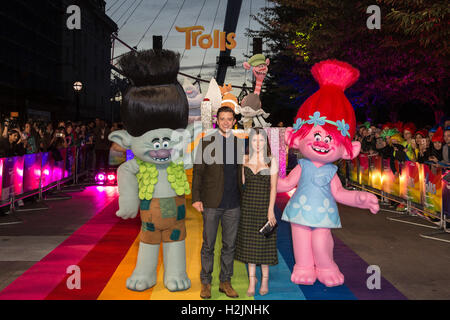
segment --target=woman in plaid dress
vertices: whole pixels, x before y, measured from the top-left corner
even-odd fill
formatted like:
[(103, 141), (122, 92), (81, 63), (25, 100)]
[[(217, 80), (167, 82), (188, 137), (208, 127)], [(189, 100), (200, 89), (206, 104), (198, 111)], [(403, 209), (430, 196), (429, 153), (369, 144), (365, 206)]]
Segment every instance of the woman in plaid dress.
[(250, 133), (249, 140), (249, 155), (245, 157), (243, 168), (243, 178), (244, 188), (242, 197), (241, 214), (236, 243), (235, 259), (248, 264), (249, 276), (249, 287), (247, 293), (248, 296), (253, 296), (255, 292), (255, 288), (257, 280), (255, 275), (256, 271), (256, 265), (261, 265), (262, 279), (259, 294), (264, 295), (268, 293), (269, 266), (278, 264), (276, 242), (276, 231), (268, 237), (266, 237), (258, 232), (268, 221), (272, 226), (276, 224), (274, 209), (278, 171), (277, 161), (272, 161), (271, 155), (266, 133), (263, 128), (253, 128)]

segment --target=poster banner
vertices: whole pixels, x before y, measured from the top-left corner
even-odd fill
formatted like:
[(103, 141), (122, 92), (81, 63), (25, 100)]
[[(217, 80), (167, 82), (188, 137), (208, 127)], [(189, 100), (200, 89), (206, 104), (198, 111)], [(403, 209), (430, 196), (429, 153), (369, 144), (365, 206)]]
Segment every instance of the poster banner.
[(392, 193), (394, 180), (394, 175), (391, 169), (390, 163), (390, 159), (383, 159), (382, 162), (382, 169), (383, 167), (382, 174), (382, 190), (387, 193), (390, 194)]
[(407, 199), (407, 188), (408, 176), (408, 172), (406, 168), (406, 164), (403, 162), (397, 162), (398, 169), (399, 183), (399, 196), (404, 199)]
[(52, 159), (54, 160), (54, 164), (52, 167), (52, 182), (59, 181), (57, 180), (62, 180), (64, 177), (65, 166), (67, 155), (67, 148), (63, 148), (58, 150), (61, 157), (57, 162), (56, 159)]
[(378, 156), (372, 156), (370, 160), (370, 170), (369, 175), (370, 173), (369, 182), (369, 186), (378, 190), (382, 190), (382, 157), (377, 155)]
[(394, 173), (393, 171), (393, 182), (391, 192), (392, 195), (400, 197), (402, 196), (400, 186), (400, 181), (401, 167), (400, 163), (396, 160), (394, 161), (395, 171)]
[(339, 174), (344, 180), (347, 179), (348, 179), (347, 170), (348, 166), (347, 165), (347, 161), (343, 160), (339, 161), (338, 160)]
[[(279, 177), (286, 178), (287, 158), (287, 153), (288, 151), (287, 146), (284, 141), (284, 128), (272, 127), (266, 127), (264, 129), (267, 135), (268, 140), (272, 154), (276, 159), (278, 163), (279, 171)], [(247, 139), (246, 143), (248, 143), (248, 137)]]
[(1, 201), (5, 201), (9, 200), (12, 188), (13, 162), (14, 161), (10, 158), (1, 158), (2, 171), (1, 194)]
[(439, 214), (441, 213), (442, 205), (442, 173), (441, 169), (434, 166), (430, 166), (424, 163), (423, 167), (424, 173), (424, 202), (423, 202), (425, 210), (430, 213)]
[(289, 147), (285, 142), (285, 134), (286, 128), (278, 128), (280, 150), (279, 148), (280, 156), (279, 154), (280, 159), (279, 166), (279, 177), (283, 177), (282, 178), (286, 177), (287, 171), (289, 149)]
[(412, 202), (418, 204), (422, 203), (421, 195), (421, 191), (420, 170), (420, 164), (412, 161), (408, 161), (405, 163), (406, 181), (407, 186), (406, 191), (406, 198)]
[(42, 167), (41, 172), (42, 170), (41, 176), (42, 174), (41, 183), (41, 187), (45, 187), (51, 183), (52, 181), (52, 176), (54, 160), (53, 159), (50, 152), (44, 152), (46, 153), (42, 153)]
[(367, 154), (360, 154), (359, 157), (359, 184), (364, 185), (369, 185), (369, 158)]
[(24, 160), (23, 179), (23, 192), (25, 193), (30, 191), (39, 189), (39, 185), (41, 173), (42, 159), (42, 153), (36, 153), (34, 154), (28, 154), (23, 156)]
[(23, 187), (24, 167), (24, 157), (20, 156), (16, 156), (18, 157), (13, 157), (14, 165), (13, 173), (14, 189), (14, 193), (16, 196), (22, 194), (23, 192)]
[(70, 177), (75, 171), (76, 148), (76, 147), (77, 146), (73, 146), (66, 149), (66, 161), (65, 165), (64, 178)]
[(442, 207), (444, 215), (446, 219), (450, 220), (450, 169), (443, 174), (444, 177), (442, 181)]
[(0, 202), (2, 198), (1, 194), (2, 192), (3, 173), (3, 163), (5, 159), (6, 158), (0, 158)]
[(356, 158), (349, 161), (348, 160), (349, 170), (349, 180), (355, 183), (359, 183), (358, 176), (358, 159)]

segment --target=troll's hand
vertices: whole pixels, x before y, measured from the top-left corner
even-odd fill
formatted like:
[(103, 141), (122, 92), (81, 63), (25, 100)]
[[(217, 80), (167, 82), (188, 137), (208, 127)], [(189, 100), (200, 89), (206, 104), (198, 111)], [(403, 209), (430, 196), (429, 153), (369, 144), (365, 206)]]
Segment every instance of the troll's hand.
[(122, 196), (119, 196), (119, 209), (116, 213), (116, 217), (117, 216), (123, 219), (132, 219), (136, 217), (138, 213), (139, 209), (139, 200), (136, 196), (136, 198), (126, 198)]
[(356, 203), (358, 207), (368, 209), (374, 214), (375, 214), (379, 211), (379, 207), (378, 198), (374, 195), (368, 192), (357, 192), (356, 197)]

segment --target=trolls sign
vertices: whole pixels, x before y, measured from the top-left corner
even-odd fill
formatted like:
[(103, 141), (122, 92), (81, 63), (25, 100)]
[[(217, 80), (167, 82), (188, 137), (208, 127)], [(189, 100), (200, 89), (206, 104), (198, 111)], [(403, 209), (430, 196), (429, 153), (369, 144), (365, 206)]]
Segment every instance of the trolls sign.
[(208, 49), (212, 46), (217, 49), (220, 48), (220, 51), (230, 50), (236, 47), (236, 42), (234, 39), (236, 35), (235, 33), (228, 33), (217, 30), (214, 30), (212, 36), (209, 34), (202, 34), (204, 30), (204, 26), (179, 27), (175, 26), (176, 30), (179, 32), (185, 32), (185, 49), (187, 50), (191, 49), (191, 46), (197, 46), (197, 42), (200, 47), (204, 49)]

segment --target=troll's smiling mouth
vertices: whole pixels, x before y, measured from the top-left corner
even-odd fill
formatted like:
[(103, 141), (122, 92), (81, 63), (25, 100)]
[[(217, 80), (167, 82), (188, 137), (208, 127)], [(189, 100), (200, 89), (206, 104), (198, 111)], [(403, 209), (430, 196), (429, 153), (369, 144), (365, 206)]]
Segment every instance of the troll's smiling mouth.
[(310, 147), (315, 151), (320, 154), (326, 154), (332, 149), (326, 149), (313, 146)]
[(170, 158), (170, 156), (169, 156), (165, 158), (160, 158), (152, 157), (152, 160), (159, 162), (161, 162), (168, 161)]
[(167, 161), (171, 159), (171, 155), (170, 151), (172, 150), (160, 150), (156, 151), (152, 150), (148, 152), (149, 157), (154, 161), (157, 162), (163, 162)]

